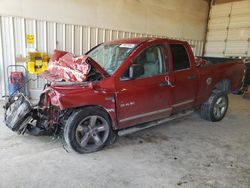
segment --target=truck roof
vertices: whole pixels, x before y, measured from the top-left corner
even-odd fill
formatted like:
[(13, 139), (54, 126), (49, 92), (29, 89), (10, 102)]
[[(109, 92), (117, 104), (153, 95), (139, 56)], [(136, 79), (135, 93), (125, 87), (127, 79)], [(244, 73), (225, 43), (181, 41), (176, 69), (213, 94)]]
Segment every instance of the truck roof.
[(137, 37), (139, 38), (135, 38), (123, 39), (115, 40), (107, 42), (105, 43), (108, 44), (136, 44), (138, 45), (145, 42), (160, 41), (164, 40), (168, 42), (184, 42), (184, 41), (173, 39), (166, 38), (152, 37)]

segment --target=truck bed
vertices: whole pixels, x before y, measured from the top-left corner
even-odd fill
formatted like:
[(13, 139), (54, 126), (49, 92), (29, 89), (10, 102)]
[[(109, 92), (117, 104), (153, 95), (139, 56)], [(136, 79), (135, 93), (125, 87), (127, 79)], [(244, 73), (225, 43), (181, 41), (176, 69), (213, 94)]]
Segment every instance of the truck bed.
[(206, 61), (211, 64), (220, 64), (229, 63), (236, 60), (240, 60), (237, 58), (228, 58), (214, 57), (198, 57)]

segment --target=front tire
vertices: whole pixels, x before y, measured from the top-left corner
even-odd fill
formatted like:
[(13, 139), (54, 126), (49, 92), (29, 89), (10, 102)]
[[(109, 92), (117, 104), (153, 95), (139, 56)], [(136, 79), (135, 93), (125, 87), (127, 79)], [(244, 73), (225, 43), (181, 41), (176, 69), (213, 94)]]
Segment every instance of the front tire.
[(207, 102), (201, 105), (200, 113), (202, 118), (206, 120), (214, 122), (219, 121), (221, 121), (224, 117), (227, 111), (228, 107), (228, 97), (226, 93), (224, 92), (218, 91), (220, 92), (213, 92), (209, 98)]
[(87, 107), (77, 111), (70, 116), (66, 123), (64, 130), (64, 137), (67, 144), (70, 148), (79, 153), (89, 153), (101, 150), (106, 144), (109, 140), (112, 132), (110, 120), (108, 115), (105, 111), (98, 107)]

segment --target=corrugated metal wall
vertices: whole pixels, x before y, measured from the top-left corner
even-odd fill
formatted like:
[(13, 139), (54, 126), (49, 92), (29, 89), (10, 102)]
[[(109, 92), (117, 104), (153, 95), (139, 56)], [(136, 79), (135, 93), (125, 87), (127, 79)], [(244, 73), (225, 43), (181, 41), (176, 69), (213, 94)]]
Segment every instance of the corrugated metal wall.
[[(35, 49), (41, 52), (47, 52), (50, 54), (56, 49), (69, 51), (76, 54), (83, 54), (96, 45), (103, 42), (117, 39), (139, 37), (172, 37), (170, 36), (159, 36), (143, 33), (136, 33), (132, 32), (91, 27), (80, 25), (74, 25), (52, 22), (8, 16), (0, 16), (0, 76), (1, 88), (0, 95), (3, 96), (9, 93), (7, 87), (8, 86), (7, 65), (18, 64), (26, 65), (22, 61), (26, 56), (29, 46), (26, 42), (26, 34), (33, 34), (35, 37), (34, 45)], [(36, 99), (44, 84), (44, 80), (38, 79), (35, 81), (31, 81), (29, 84), (30, 96)], [(192, 46), (195, 54), (200, 56), (202, 53), (203, 41), (197, 40), (188, 40)], [(36, 79), (36, 76), (30, 74), (30, 78)]]
[(242, 1), (217, 5), (213, 5), (210, 14), (210, 18), (208, 28), (207, 40), (206, 44), (205, 53), (206, 56), (216, 56), (220, 57), (229, 56), (239, 56), (243, 57), (250, 56), (250, 0)]

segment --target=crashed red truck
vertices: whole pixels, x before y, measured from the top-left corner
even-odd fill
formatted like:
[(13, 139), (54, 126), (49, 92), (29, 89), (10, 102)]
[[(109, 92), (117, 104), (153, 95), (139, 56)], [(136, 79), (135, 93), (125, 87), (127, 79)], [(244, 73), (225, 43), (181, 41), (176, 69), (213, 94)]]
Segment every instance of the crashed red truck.
[(130, 133), (178, 118), (191, 113), (195, 110), (199, 110), (202, 118), (211, 121), (221, 121), (225, 115), (228, 107), (228, 99), (227, 94), (231, 91), (237, 90), (241, 85), (245, 69), (244, 63), (239, 59), (213, 58), (209, 57), (199, 58), (194, 56), (188, 43), (183, 41), (157, 38), (136, 38), (109, 42), (98, 45), (83, 56), (74, 58), (71, 54), (59, 50), (52, 56), (49, 70), (41, 76), (49, 81), (41, 95), (38, 105), (32, 105), (27, 98), (20, 94), (11, 96), (5, 106), (5, 124), (14, 131), (21, 133), (28, 133), (34, 135), (50, 135), (63, 133), (66, 143), (75, 151), (81, 153), (93, 152), (102, 149), (107, 143), (111, 143), (119, 135), (124, 135)]

